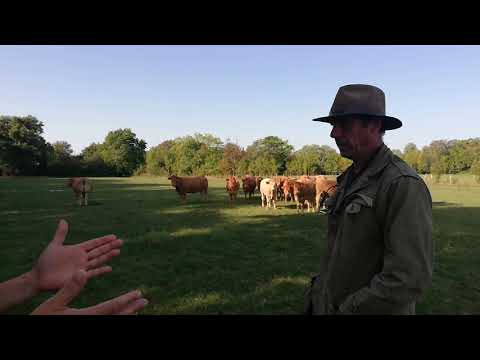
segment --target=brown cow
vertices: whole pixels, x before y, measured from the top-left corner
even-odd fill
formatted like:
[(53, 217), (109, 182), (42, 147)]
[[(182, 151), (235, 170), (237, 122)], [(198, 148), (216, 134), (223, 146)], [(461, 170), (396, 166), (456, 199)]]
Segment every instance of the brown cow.
[(289, 199), (292, 200), (294, 199), (293, 195), (294, 191), (294, 182), (297, 180), (294, 178), (292, 179), (286, 179), (283, 184), (283, 193), (285, 201), (285, 204)]
[(314, 207), (316, 196), (316, 184), (313, 182), (304, 182), (296, 181), (294, 184), (294, 189), (293, 194), (296, 202), (297, 208), (297, 214), (301, 205), (302, 211), (303, 214), (304, 210), (304, 203), (306, 202), (308, 206), (308, 212), (310, 212), (310, 207), (312, 207), (312, 212), (314, 211)]
[(208, 181), (206, 177), (204, 176), (179, 177), (175, 175), (172, 175), (167, 178), (171, 181), (171, 185), (175, 188), (181, 199), (185, 201), (187, 193), (201, 193), (206, 199), (208, 198), (207, 194), (208, 190)]
[(254, 194), (255, 190), (257, 186), (255, 177), (253, 176), (247, 175), (242, 178), (242, 187), (244, 192), (245, 198), (246, 200), (247, 194), (248, 193), (249, 195), (249, 200)]
[(226, 189), (229, 195), (230, 201), (235, 200), (236, 200), (237, 195), (240, 185), (235, 176), (229, 176), (226, 180)]
[(321, 178), (317, 178), (316, 183), (316, 211), (319, 212), (327, 198), (333, 196), (336, 191), (337, 187), (336, 180), (330, 180), (325, 177)]
[(83, 177), (74, 177), (68, 179), (67, 184), (68, 187), (71, 187), (80, 206), (88, 206), (88, 193), (93, 192), (93, 185), (91, 181), (87, 178)]
[(260, 193), (260, 184), (263, 179), (263, 178), (259, 176), (255, 176), (256, 183), (257, 189)]
[(282, 199), (284, 195), (283, 187), (285, 182), (288, 178), (285, 176), (278, 176), (272, 178), (275, 182), (277, 185), (277, 193), (276, 195), (278, 200), (282, 200)]

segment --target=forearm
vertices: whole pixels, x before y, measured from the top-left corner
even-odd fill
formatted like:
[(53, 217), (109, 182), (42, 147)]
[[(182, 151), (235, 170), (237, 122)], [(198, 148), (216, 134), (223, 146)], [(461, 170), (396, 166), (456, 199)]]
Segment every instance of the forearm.
[(39, 292), (35, 285), (35, 282), (31, 272), (27, 272), (27, 273), (7, 281), (0, 283), (0, 313), (3, 313), (13, 306), (23, 303), (37, 295)]

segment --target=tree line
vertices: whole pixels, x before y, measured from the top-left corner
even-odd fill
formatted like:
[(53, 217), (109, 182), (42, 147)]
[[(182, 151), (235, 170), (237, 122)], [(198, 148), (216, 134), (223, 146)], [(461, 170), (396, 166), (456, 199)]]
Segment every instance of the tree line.
[[(241, 175), (245, 174), (260, 175), (298, 175), (339, 174), (351, 164), (350, 160), (341, 157), (334, 148), (324, 145), (308, 144), (297, 150), (285, 140), (275, 136), (269, 136), (256, 140), (245, 148), (228, 140), (224, 142), (219, 138), (211, 134), (195, 134), (164, 141), (146, 151), (146, 142), (138, 137), (131, 129), (119, 129), (108, 132), (102, 143), (93, 143), (82, 150), (80, 154), (74, 155), (71, 145), (66, 141), (47, 142), (43, 137), (43, 123), (34, 117), (0, 116), (0, 175), (81, 176), (126, 176), (146, 174), (155, 175), (175, 174), (180, 175)], [(414, 143), (407, 144), (403, 151), (393, 150), (395, 154), (401, 157), (419, 173), (450, 174), (469, 172), (480, 176), (480, 138), (464, 140), (437, 140), (419, 150)]]

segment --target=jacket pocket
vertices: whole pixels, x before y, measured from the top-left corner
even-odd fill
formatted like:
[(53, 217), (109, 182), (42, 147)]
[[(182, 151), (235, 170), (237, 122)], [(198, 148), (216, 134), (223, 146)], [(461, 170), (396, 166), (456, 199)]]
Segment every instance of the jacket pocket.
[(367, 195), (359, 193), (356, 193), (352, 195), (348, 198), (351, 198), (350, 202), (346, 205), (345, 210), (346, 214), (355, 214), (359, 213), (362, 209), (363, 208), (372, 208), (374, 203), (374, 199), (371, 197)]

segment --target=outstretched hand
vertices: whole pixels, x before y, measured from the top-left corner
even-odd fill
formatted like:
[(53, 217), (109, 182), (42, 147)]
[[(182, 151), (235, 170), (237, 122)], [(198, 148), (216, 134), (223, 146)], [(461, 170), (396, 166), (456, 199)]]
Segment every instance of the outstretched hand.
[(98, 276), (112, 271), (111, 266), (101, 266), (115, 256), (120, 254), (119, 247), (123, 246), (123, 241), (119, 239), (114, 235), (109, 235), (90, 240), (76, 245), (63, 245), (65, 239), (68, 231), (68, 224), (64, 219), (60, 221), (53, 239), (40, 256), (31, 273), (35, 286), (38, 291), (52, 290), (63, 288), (66, 283), (80, 270), (85, 271), (85, 281), (93, 277)]
[(147, 300), (141, 297), (140, 291), (133, 291), (91, 307), (80, 309), (70, 308), (67, 306), (81, 291), (88, 280), (88, 273), (83, 270), (78, 270), (73, 275), (55, 295), (43, 303), (32, 312), (32, 315), (131, 315), (136, 314), (148, 304)]

